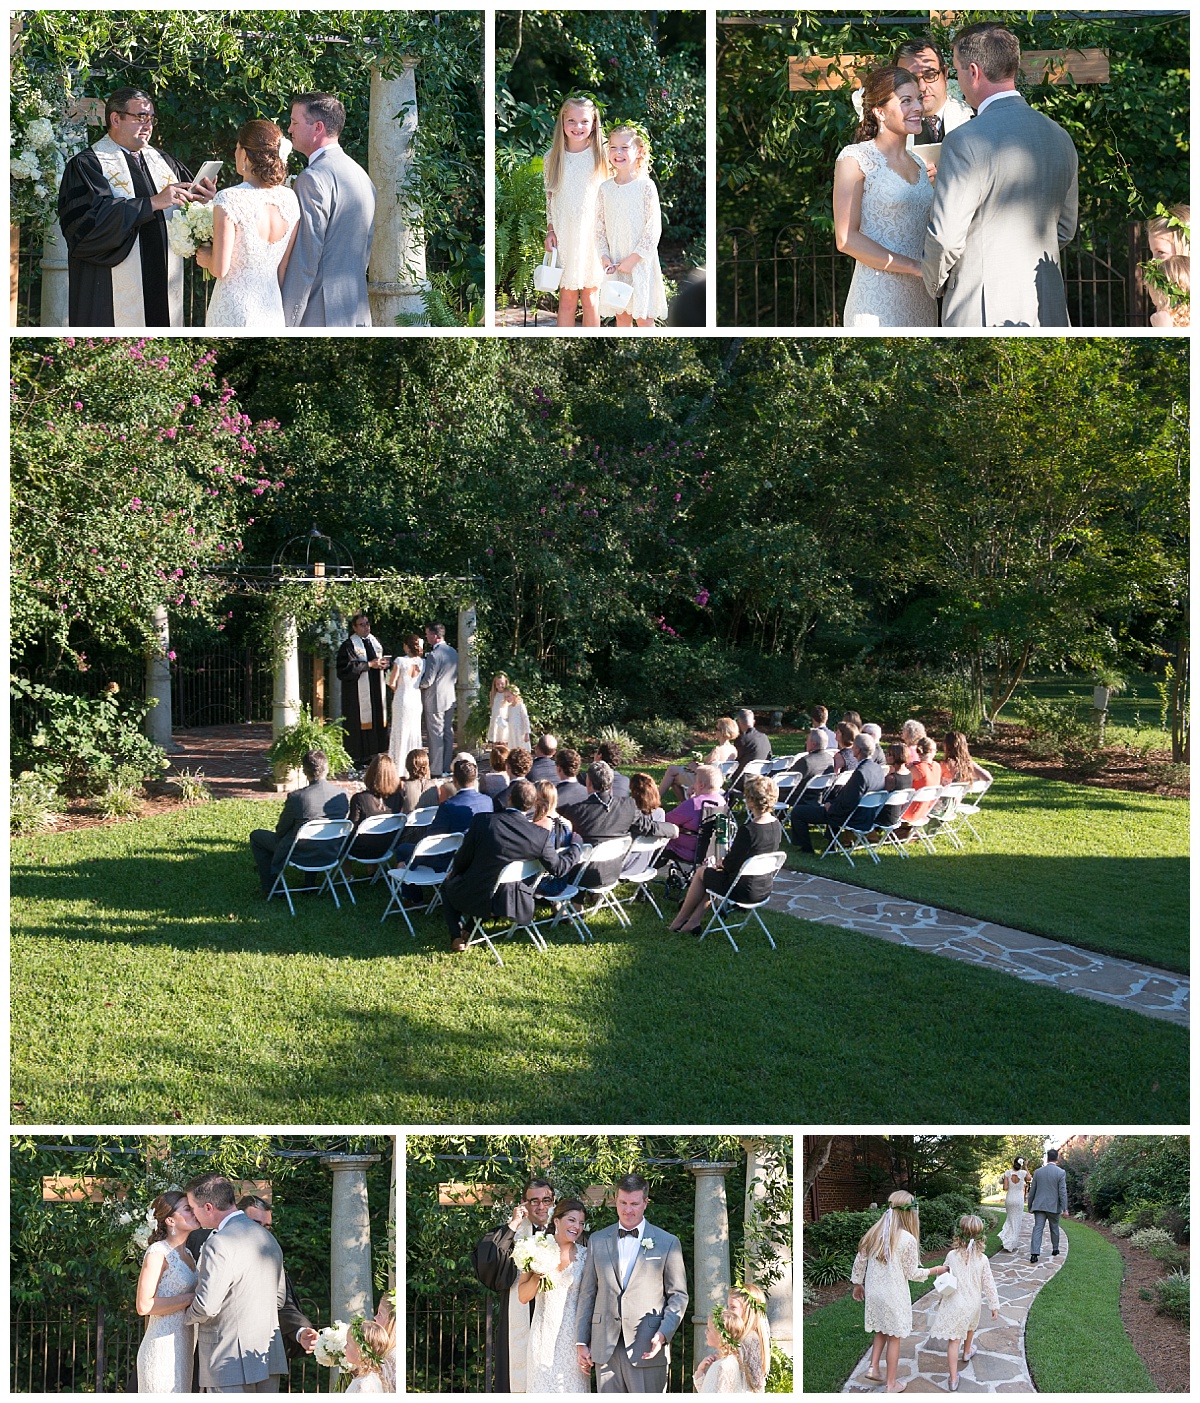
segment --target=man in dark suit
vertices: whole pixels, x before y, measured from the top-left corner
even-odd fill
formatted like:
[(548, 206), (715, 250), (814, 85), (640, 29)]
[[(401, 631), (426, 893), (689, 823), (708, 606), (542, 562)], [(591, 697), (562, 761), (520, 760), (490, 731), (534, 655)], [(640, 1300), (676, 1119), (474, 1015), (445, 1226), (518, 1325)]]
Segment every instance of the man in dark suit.
[(584, 802), (588, 796), (586, 786), (577, 779), (581, 765), (581, 757), (578, 751), (567, 748), (557, 752), (555, 756), (555, 764), (557, 776), (558, 804), (560, 810), (566, 805)]
[[(452, 766), (452, 777), (457, 788), (456, 792), (438, 805), (437, 813), (429, 827), (419, 832), (421, 838), (466, 832), (476, 813), (493, 812), (493, 800), (479, 791), (477, 766), (469, 756), (458, 756)], [(424, 858), (418, 866), (440, 871), (449, 868), (450, 855)], [(403, 865), (410, 860), (416, 846), (415, 842), (399, 844), (396, 850), (397, 865)], [(411, 885), (405, 885), (414, 902), (424, 907), (428, 900), (428, 890), (423, 892)]]
[(452, 951), (461, 952), (467, 948), (462, 928), (462, 916), (496, 916), (527, 923), (533, 916), (533, 893), (521, 884), (506, 885), (492, 900), (496, 878), (509, 862), (536, 858), (554, 876), (566, 876), (578, 858), (579, 838), (573, 834), (571, 846), (556, 852), (551, 831), (531, 824), (529, 816), (537, 796), (533, 785), (524, 779), (515, 780), (508, 791), (509, 806), (503, 813), (479, 813), (474, 816), (441, 891)]
[(808, 733), (805, 753), (790, 768), (790, 772), (800, 776), (793, 792), (797, 798), (811, 779), (827, 773), (833, 769), (835, 750), (827, 747), (825, 741), (826, 731), (821, 727), (815, 725)]
[(630, 796), (629, 777), (619, 772), (619, 766), (624, 762), (623, 752), (619, 744), (612, 742), (604, 742), (599, 745), (592, 760), (606, 763), (613, 771), (611, 791), (618, 798)]
[(532, 754), (524, 747), (514, 747), (509, 752), (505, 762), (506, 770), (510, 780), (505, 788), (492, 798), (493, 810), (499, 814), (509, 808), (508, 797), (512, 784), (521, 779), (528, 779), (532, 764)]
[(541, 736), (536, 744), (532, 767), (528, 775), (530, 782), (548, 781), (557, 784), (558, 776), (555, 764), (555, 755), (557, 748), (557, 741), (554, 735), (548, 733)]
[(302, 761), (302, 768), (310, 783), (288, 795), (274, 832), (262, 829), (252, 831), (249, 841), (264, 895), (269, 895), (275, 880), (284, 865), (296, 833), (305, 822), (324, 819), (345, 819), (348, 814), (349, 802), (345, 791), (328, 780), (328, 759), (322, 750), (307, 751)]
[[(611, 838), (629, 835), (636, 837), (650, 836), (674, 838), (680, 832), (675, 824), (656, 820), (641, 812), (630, 795), (620, 796), (615, 793), (614, 773), (610, 765), (601, 760), (590, 765), (587, 775), (588, 798), (585, 802), (573, 804), (559, 810), (571, 823), (575, 836), (585, 843), (596, 844)], [(596, 867), (590, 865), (585, 875), (589, 883), (607, 884), (617, 874), (620, 864), (603, 863)]]
[(735, 712), (734, 719), (740, 733), (735, 743), (737, 765), (727, 784), (727, 791), (739, 784), (744, 766), (751, 761), (768, 760), (772, 757), (771, 743), (768, 737), (755, 728), (755, 716), (752, 710), (743, 707)]
[(854, 753), (858, 763), (847, 782), (834, 791), (829, 802), (809, 801), (797, 804), (792, 811), (791, 828), (792, 840), (801, 851), (812, 854), (813, 850), (809, 830), (810, 825), (820, 824), (835, 828), (855, 810), (864, 795), (884, 788), (885, 770), (873, 759), (874, 741), (867, 733), (861, 732), (853, 739)]

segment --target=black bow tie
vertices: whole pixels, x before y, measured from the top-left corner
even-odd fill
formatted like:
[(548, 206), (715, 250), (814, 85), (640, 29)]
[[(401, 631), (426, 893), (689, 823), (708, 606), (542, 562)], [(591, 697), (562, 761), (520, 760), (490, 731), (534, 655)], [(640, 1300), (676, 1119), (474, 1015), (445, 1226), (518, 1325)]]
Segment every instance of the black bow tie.
[(619, 1227), (618, 1232), (619, 1238), (632, 1237), (636, 1238), (638, 1235), (638, 1228), (627, 1230)]

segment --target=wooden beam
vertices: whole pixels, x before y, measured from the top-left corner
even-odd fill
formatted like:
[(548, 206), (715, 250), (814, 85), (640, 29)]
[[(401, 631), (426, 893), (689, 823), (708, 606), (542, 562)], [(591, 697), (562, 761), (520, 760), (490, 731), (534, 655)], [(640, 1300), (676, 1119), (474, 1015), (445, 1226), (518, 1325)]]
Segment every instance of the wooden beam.
[[(478, 1205), (482, 1206), (505, 1205), (513, 1203), (517, 1196), (515, 1190), (488, 1185), (449, 1182), (438, 1185), (438, 1207), (452, 1207), (466, 1205)], [(593, 1208), (599, 1208), (612, 1194), (611, 1187), (592, 1185), (582, 1192), (582, 1200)]]
[[(1082, 85), (1107, 84), (1110, 80), (1110, 65), (1107, 51), (1092, 48), (1083, 50), (1031, 50), (1022, 54), (1021, 69), (1028, 83), (1035, 85), (1045, 82), (1056, 86), (1074, 83)], [(789, 89), (798, 92), (829, 91), (848, 86), (858, 89), (862, 81), (860, 75), (887, 63), (890, 58), (880, 55), (844, 54), (828, 58), (798, 57), (788, 59)]]
[[(107, 1197), (123, 1201), (128, 1197), (129, 1186), (121, 1180), (92, 1176), (44, 1176), (42, 1182), (42, 1201), (61, 1203), (78, 1202), (102, 1203)], [(268, 1180), (232, 1181), (236, 1198), (248, 1194), (255, 1194), (270, 1203), (272, 1199), (272, 1183)]]
[(858, 74), (867, 72), (887, 62), (881, 55), (846, 54), (828, 58), (792, 58), (788, 60), (790, 91), (831, 91), (847, 86), (858, 88), (863, 84)]

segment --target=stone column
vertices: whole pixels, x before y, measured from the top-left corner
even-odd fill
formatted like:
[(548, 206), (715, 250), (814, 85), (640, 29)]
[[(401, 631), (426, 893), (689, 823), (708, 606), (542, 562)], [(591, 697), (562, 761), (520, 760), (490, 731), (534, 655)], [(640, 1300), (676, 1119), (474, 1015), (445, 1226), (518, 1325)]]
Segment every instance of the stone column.
[(158, 703), (151, 707), (145, 722), (148, 737), (168, 754), (180, 753), (181, 747), (174, 742), (172, 736), (172, 689), (169, 658), (170, 642), (168, 613), (165, 605), (155, 607), (152, 624), (156, 647), (147, 655), (145, 675), (145, 701)]
[(19, 277), (20, 255), (20, 224), (10, 223), (10, 326), (16, 327), (19, 322)]
[[(767, 1290), (767, 1313), (772, 1339), (790, 1357), (794, 1357), (792, 1258), (790, 1246), (781, 1249), (782, 1276)], [(747, 1153), (745, 1219), (748, 1232), (762, 1210), (760, 1205), (767, 1194), (764, 1181), (767, 1171), (763, 1141), (749, 1138), (742, 1141)], [(754, 1281), (752, 1264), (748, 1260), (745, 1276), (746, 1281)], [(787, 1168), (786, 1160), (781, 1160), (780, 1171), (786, 1183)], [(790, 1232), (785, 1238), (790, 1244)], [(789, 1225), (779, 1224), (786, 1229)]]
[(480, 738), (466, 735), (469, 714), (479, 694), (478, 655), (476, 645), (477, 615), (474, 603), (469, 603), (459, 608), (457, 637), (458, 667), (456, 690), (456, 742), (459, 749), (476, 744)]
[(334, 1319), (349, 1321), (356, 1315), (373, 1316), (374, 1309), (366, 1171), (368, 1166), (379, 1161), (380, 1155), (329, 1154), (321, 1157), (321, 1164), (332, 1171), (331, 1278), (331, 1310)]
[(692, 1291), (694, 1334), (693, 1369), (709, 1351), (705, 1341), (705, 1325), (714, 1305), (724, 1306), (731, 1283), (728, 1210), (725, 1188), (725, 1175), (736, 1166), (731, 1162), (690, 1162), (688, 1168), (695, 1178), (694, 1245), (695, 1256)]
[(373, 326), (393, 328), (400, 313), (423, 317), (422, 290), (428, 287), (421, 211), (412, 205), (405, 187), (412, 161), (412, 145), (418, 122), (415, 79), (416, 57), (406, 57), (386, 76), (375, 66), (371, 72), (368, 169), (376, 190), (376, 213), (369, 272), (369, 293)]
[[(300, 691), (298, 633), (295, 618), (288, 617), (281, 620), (276, 655), (274, 661), (273, 686), (272, 738), (276, 740), (285, 729), (299, 719), (299, 705)], [(277, 767), (276, 774), (277, 788), (288, 789), (296, 787), (298, 772)]]
[(45, 231), (43, 249), (40, 323), (42, 328), (69, 326), (69, 295), (68, 250), (58, 221)]

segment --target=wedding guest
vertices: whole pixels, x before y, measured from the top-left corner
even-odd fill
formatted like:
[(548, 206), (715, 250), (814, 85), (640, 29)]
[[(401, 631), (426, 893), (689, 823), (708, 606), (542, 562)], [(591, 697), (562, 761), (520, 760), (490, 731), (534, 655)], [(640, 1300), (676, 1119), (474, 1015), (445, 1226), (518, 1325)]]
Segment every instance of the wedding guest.
[(886, 755), (881, 743), (882, 729), (877, 723), (863, 723), (862, 732), (870, 736), (874, 745), (873, 758), (881, 765), (886, 765)]
[(941, 765), (941, 783), (946, 784), (956, 783), (969, 784), (976, 780), (992, 781), (992, 774), (971, 757), (966, 736), (961, 732), (948, 732), (945, 738), (944, 747), (945, 758)]
[(884, 789), (884, 770), (873, 758), (874, 745), (870, 737), (861, 731), (854, 737), (853, 750), (856, 763), (849, 780), (833, 791), (828, 801), (801, 801), (792, 807), (790, 827), (793, 843), (803, 852), (811, 855), (813, 851), (809, 829), (811, 825), (824, 825), (833, 829), (854, 812), (864, 794)]
[[(659, 823), (665, 819), (658, 786), (652, 776), (643, 772), (637, 772), (630, 779), (630, 795), (639, 813)], [(644, 873), (651, 866), (649, 855), (643, 852), (631, 853), (626, 858), (621, 870), (623, 877)]]
[(415, 809), (429, 807), (439, 804), (439, 794), (437, 786), (432, 783), (428, 753), (424, 748), (411, 750), (406, 757), (406, 777), (401, 783), (401, 811), (410, 815)]
[(922, 103), (922, 132), (908, 139), (908, 147), (940, 143), (946, 134), (972, 119), (974, 112), (965, 102), (951, 96), (948, 89), (948, 66), (944, 55), (930, 37), (922, 36), (899, 45), (893, 59), (895, 65), (908, 71), (917, 79)]
[(772, 812), (779, 793), (776, 782), (768, 776), (754, 775), (745, 780), (744, 794), (750, 821), (740, 827), (722, 862), (716, 866), (700, 865), (692, 876), (682, 907), (669, 929), (690, 933), (700, 933), (712, 894), (727, 895), (736, 880), (735, 900), (757, 901), (769, 894), (772, 879), (768, 877), (753, 877), (737, 880), (739, 869), (750, 857), (779, 851), (783, 838), (783, 828)]
[(822, 704), (815, 704), (811, 709), (812, 728), (818, 730), (822, 733), (823, 743), (821, 749), (836, 750), (837, 746), (836, 733), (827, 725), (829, 715), (828, 708)]
[(587, 797), (586, 786), (577, 780), (583, 759), (578, 751), (568, 747), (558, 751), (555, 757), (555, 766), (558, 779), (558, 797), (560, 806), (585, 801)]
[(545, 780), (556, 784), (558, 776), (554, 758), (557, 750), (557, 739), (553, 734), (547, 733), (540, 736), (535, 748), (532, 765), (528, 778), (535, 783)]
[(69, 325), (91, 327), (165, 328), (183, 326), (183, 261), (169, 246), (165, 224), (170, 212), (197, 199), (210, 200), (216, 189), (210, 180), (195, 186), (190, 171), (180, 162), (149, 144), (156, 118), (154, 99), (141, 88), (121, 87), (105, 101), (105, 135), (66, 164), (58, 195), (58, 215), (68, 252)]
[(559, 813), (559, 794), (558, 787), (549, 781), (543, 780), (535, 783), (536, 798), (532, 818), (532, 823), (550, 832), (555, 848), (560, 849), (569, 845), (572, 831), (572, 826), (569, 821)]
[(686, 863), (694, 863), (700, 855), (697, 848), (703, 813), (707, 805), (709, 812), (724, 810), (726, 805), (722, 792), (722, 774), (716, 766), (704, 764), (696, 767), (695, 782), (691, 795), (665, 816), (667, 822), (673, 823), (680, 832), (668, 844), (666, 853)]
[(490, 771), (482, 776), (480, 782), (481, 791), (493, 799), (506, 788), (510, 780), (506, 770), (506, 762), (510, 747), (502, 742), (496, 742), (491, 747), (489, 753)]
[(556, 1194), (548, 1180), (535, 1178), (524, 1184), (520, 1199), (507, 1222), (482, 1237), (471, 1254), (472, 1267), (482, 1286), (500, 1296), (500, 1306), (494, 1345), (495, 1378), (492, 1391), (501, 1394), (526, 1392), (526, 1372), (530, 1324), (534, 1305), (519, 1302), (516, 1288), (521, 1273), (512, 1258), (516, 1240), (549, 1232)]
[(837, 747), (832, 768), (835, 774), (854, 769), (857, 763), (857, 759), (854, 747), (855, 738), (860, 734), (860, 726), (843, 720), (836, 727)]
[(379, 641), (372, 633), (369, 618), (365, 613), (357, 613), (350, 620), (350, 634), (338, 650), (335, 673), (342, 683), (341, 702), (347, 748), (356, 766), (361, 766), (377, 754), (388, 750), (388, 728), (383, 676), (389, 662)]
[[(662, 228), (661, 208), (657, 189), (649, 174), (650, 150), (643, 134), (627, 126), (616, 126), (608, 133), (608, 162), (613, 175), (600, 186), (596, 201), (596, 241), (601, 263), (609, 279), (632, 285), (632, 296), (621, 310), (612, 309), (617, 328), (650, 327), (669, 315), (658, 251)], [(602, 305), (601, 316), (608, 314)]]
[(847, 710), (842, 714), (841, 721), (854, 727), (856, 731), (861, 731), (863, 727), (863, 722), (860, 714), (854, 710)]
[(489, 723), (487, 735), (487, 741), (507, 743), (509, 739), (508, 726), (508, 704), (509, 680), (506, 674), (502, 672), (494, 675), (491, 684), (489, 695)]
[(918, 740), (914, 748), (918, 759), (909, 765), (915, 789), (941, 785), (941, 771), (936, 759), (936, 745), (932, 738), (925, 736)]
[(506, 786), (493, 797), (493, 807), (496, 812), (501, 812), (508, 807), (508, 795), (512, 785), (518, 780), (527, 779), (533, 763), (533, 758), (528, 748), (512, 747), (505, 760)]
[[(434, 819), (412, 842), (401, 842), (396, 849), (396, 865), (403, 866), (411, 860), (419, 839), (466, 832), (477, 813), (494, 811), (492, 800), (480, 792), (477, 785), (477, 767), (471, 755), (457, 756), (452, 765), (452, 791), (439, 801)], [(423, 857), (416, 866), (444, 872), (450, 865), (452, 853)], [(403, 898), (423, 907), (428, 900), (428, 891), (406, 883), (402, 891)]]
[(886, 753), (887, 772), (884, 779), (883, 789), (890, 791), (912, 789), (914, 785), (913, 775), (909, 769), (906, 760), (907, 748), (901, 741), (887, 746)]
[[(654, 818), (640, 810), (630, 794), (618, 795), (614, 787), (614, 772), (609, 764), (598, 760), (587, 769), (588, 800), (560, 808), (571, 824), (577, 837), (584, 843), (597, 844), (607, 839), (627, 835), (633, 837), (675, 837), (677, 830), (674, 825)], [(620, 869), (616, 864), (603, 863), (595, 867), (589, 866), (584, 875), (589, 883), (605, 884), (617, 876)]]
[[(402, 798), (399, 773), (389, 754), (376, 755), (369, 765), (364, 776), (364, 789), (350, 797), (348, 816), (357, 830), (365, 818), (402, 812)], [(366, 860), (382, 857), (394, 835), (386, 834), (377, 836), (368, 834), (362, 838), (356, 837), (350, 848), (350, 857)]]
[[(302, 770), (310, 783), (288, 794), (274, 832), (263, 829), (252, 830), (249, 840), (264, 896), (268, 896), (291, 850), (296, 833), (305, 822), (322, 819), (344, 819), (348, 816), (349, 803), (346, 793), (337, 785), (328, 780), (328, 760), (323, 751), (314, 749), (306, 752), (302, 760)], [(304, 855), (301, 847), (296, 855)]]
[(836, 736), (827, 728), (815, 724), (807, 734), (804, 755), (790, 768), (798, 777), (791, 796), (791, 803), (795, 803), (811, 779), (830, 772), (834, 769)]
[(345, 1357), (346, 1365), (353, 1378), (345, 1393), (384, 1393), (382, 1374), (388, 1352), (388, 1338), (386, 1328), (373, 1319), (365, 1319), (360, 1316), (352, 1321), (346, 1338)]
[(906, 761), (911, 766), (918, 758), (916, 747), (918, 742), (926, 736), (926, 728), (919, 720), (909, 719), (904, 722), (901, 733), (901, 738), (906, 748)]
[(684, 764), (671, 764), (666, 770), (660, 787), (663, 797), (674, 796), (680, 803), (686, 799), (693, 783), (698, 764), (718, 765), (736, 759), (737, 751), (735, 742), (739, 734), (737, 725), (732, 718), (722, 717), (716, 723), (717, 742), (701, 761), (691, 760)]
[(1190, 205), (1178, 204), (1169, 208), (1169, 216), (1158, 216), (1147, 222), (1147, 234), (1151, 258), (1160, 262), (1175, 256), (1190, 258)]
[(739, 783), (743, 769), (751, 761), (771, 759), (772, 753), (771, 743), (768, 737), (756, 728), (756, 720), (754, 712), (748, 708), (740, 708), (735, 713), (734, 718), (739, 734), (735, 746), (737, 765), (729, 777), (727, 787), (731, 789)]
[(620, 767), (624, 762), (623, 748), (616, 742), (607, 741), (598, 745), (593, 757), (593, 762), (599, 761), (608, 765), (613, 771), (611, 788), (614, 795), (618, 797), (628, 797), (630, 790), (629, 778), (620, 772)]

